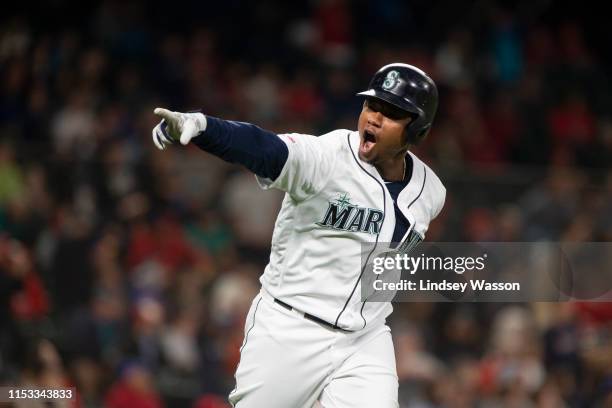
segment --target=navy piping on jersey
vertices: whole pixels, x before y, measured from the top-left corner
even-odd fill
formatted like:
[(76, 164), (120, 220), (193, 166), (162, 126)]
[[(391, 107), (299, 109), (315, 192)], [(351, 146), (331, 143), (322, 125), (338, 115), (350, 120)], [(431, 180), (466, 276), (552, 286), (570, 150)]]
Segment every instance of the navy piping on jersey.
[(407, 208), (409, 209), (420, 196), (422, 193), (423, 192), (426, 181), (427, 174), (426, 167), (423, 167), (424, 174), (423, 179), (423, 181), (420, 192), (419, 193), (408, 206)]
[[(421, 195), (424, 189), (425, 183), (426, 183), (427, 173), (427, 169), (424, 165), (423, 168), (423, 173), (424, 171), (423, 178), (423, 182), (419, 193), (410, 203), (407, 208), (408, 210), (412, 206)], [(410, 227), (406, 232), (401, 240), (401, 244), (402, 243), (406, 240), (407, 236), (407, 235), (410, 231)]]
[(258, 176), (274, 180), (279, 176), (288, 158), (289, 151), (287, 146), (275, 133), (262, 129), (255, 125), (248, 123), (224, 120), (210, 116), (206, 116), (207, 122), (206, 130), (202, 132), (192, 140), (199, 148), (215, 155), (228, 162), (241, 164)]
[[(355, 161), (360, 168), (369, 176), (373, 179), (380, 185), (383, 195), (383, 216), (380, 229), (376, 236), (376, 240), (374, 246), (368, 255), (357, 280), (353, 288), (342, 309), (336, 318), (335, 325), (338, 326), (338, 322), (342, 314), (343, 314), (359, 283), (365, 270), (365, 266), (368, 264), (370, 257), (376, 248), (378, 244), (379, 236), (383, 226), (386, 214), (386, 198), (385, 189), (384, 185), (380, 183), (380, 181), (366, 170), (363, 167), (355, 156), (355, 154), (350, 143), (350, 132), (347, 136), (347, 142), (350, 150)], [(364, 322), (364, 328), (367, 323), (362, 313), (360, 312), (362, 318)]]
[[(242, 354), (242, 350), (243, 350), (247, 343), (249, 334), (254, 327), (255, 326), (256, 318), (256, 314), (260, 303), (262, 299), (261, 296), (257, 303), (253, 314), (253, 319), (251, 327), (246, 332), (244, 341), (240, 349), (240, 354)], [(233, 394), (237, 389), (237, 383), (235, 387), (232, 391), (231, 391), (229, 395)], [(239, 366), (240, 362), (240, 360), (238, 364)], [(233, 403), (232, 406), (234, 406)]]

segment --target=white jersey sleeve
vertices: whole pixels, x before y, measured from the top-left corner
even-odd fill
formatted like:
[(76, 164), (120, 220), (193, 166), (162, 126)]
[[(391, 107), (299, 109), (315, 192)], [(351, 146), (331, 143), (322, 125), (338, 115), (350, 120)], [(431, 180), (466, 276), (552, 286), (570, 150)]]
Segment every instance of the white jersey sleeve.
[(263, 189), (274, 188), (286, 192), (296, 201), (302, 201), (320, 192), (324, 187), (333, 173), (335, 165), (335, 148), (338, 144), (338, 130), (318, 137), (310, 135), (293, 133), (278, 135), (284, 141), (288, 149), (288, 158), (279, 176), (274, 180), (256, 176), (258, 183)]

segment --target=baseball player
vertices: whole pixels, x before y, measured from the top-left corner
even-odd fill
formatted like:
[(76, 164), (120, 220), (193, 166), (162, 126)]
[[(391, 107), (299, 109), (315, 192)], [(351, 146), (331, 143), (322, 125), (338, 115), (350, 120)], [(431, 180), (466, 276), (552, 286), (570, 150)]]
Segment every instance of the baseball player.
[(406, 249), (423, 239), (430, 223), (442, 209), (445, 198), (445, 188), (435, 173), (408, 149), (426, 136), (432, 124), (438, 104), (438, 94), (434, 82), (421, 70), (410, 65), (394, 63), (383, 67), (374, 76), (367, 90), (358, 94), (365, 97), (357, 131), (339, 129), (318, 137), (299, 134), (275, 134), (248, 123), (226, 121), (199, 113), (181, 113), (158, 108), (153, 112), (163, 119), (152, 131), (153, 141), (160, 150), (178, 142), (183, 145), (190, 143), (229, 162), (242, 164), (253, 172), (262, 188), (280, 189), (286, 193), (273, 231), (270, 260), (260, 280), (262, 287), (252, 304), (246, 320), (240, 362), (236, 372), (236, 387), (228, 396), (233, 406), (239, 408), (310, 408), (318, 401), (322, 407), (398, 407), (398, 385), (393, 344), (386, 318), (393, 310), (390, 302), (362, 302), (360, 287), (362, 279), (361, 244), (400, 243), (400, 248)]

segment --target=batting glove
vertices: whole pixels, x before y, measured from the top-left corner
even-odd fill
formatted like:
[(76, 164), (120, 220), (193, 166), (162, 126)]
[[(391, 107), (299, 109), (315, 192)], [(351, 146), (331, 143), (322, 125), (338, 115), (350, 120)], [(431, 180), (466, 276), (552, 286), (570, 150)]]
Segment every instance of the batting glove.
[(152, 130), (152, 138), (154, 143), (158, 149), (165, 150), (166, 146), (172, 144), (179, 142), (183, 145), (187, 145), (193, 138), (206, 129), (207, 123), (206, 117), (201, 113), (187, 113), (175, 112), (160, 108), (155, 108), (154, 113), (162, 118), (161, 122)]

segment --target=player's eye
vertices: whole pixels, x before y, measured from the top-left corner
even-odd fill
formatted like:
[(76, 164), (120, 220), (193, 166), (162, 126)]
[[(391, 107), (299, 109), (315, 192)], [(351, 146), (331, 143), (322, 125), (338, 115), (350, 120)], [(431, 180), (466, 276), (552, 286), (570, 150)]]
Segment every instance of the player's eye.
[(409, 113), (391, 106), (391, 107), (380, 112), (384, 115), (393, 120), (399, 120), (404, 119), (409, 117), (410, 115)]
[(372, 98), (368, 98), (366, 102), (369, 109), (375, 112), (379, 112), (389, 119), (395, 120), (399, 120), (404, 119), (410, 117), (410, 113), (402, 110), (389, 103), (384, 102), (377, 99)]

